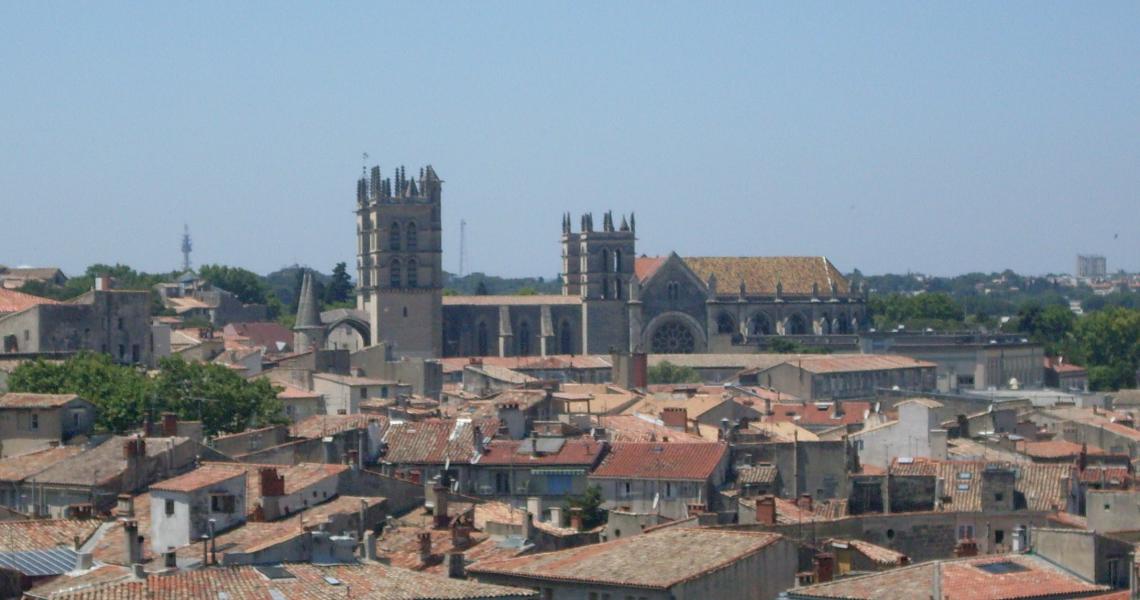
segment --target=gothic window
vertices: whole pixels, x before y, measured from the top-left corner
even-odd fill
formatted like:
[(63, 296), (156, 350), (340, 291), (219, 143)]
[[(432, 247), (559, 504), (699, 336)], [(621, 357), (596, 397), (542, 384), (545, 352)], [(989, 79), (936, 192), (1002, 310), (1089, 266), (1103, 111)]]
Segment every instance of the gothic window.
[(656, 353), (677, 354), (686, 354), (696, 352), (696, 341), (690, 329), (680, 321), (667, 321), (654, 331), (651, 341), (652, 352)]
[(609, 291), (610, 287), (610, 283), (608, 278), (603, 277), (602, 281), (602, 285), (601, 298), (604, 299), (608, 299), (610, 294)]
[(414, 258), (410, 258), (407, 262), (407, 274), (406, 278), (407, 282), (407, 287), (412, 288), (418, 287), (418, 266), (417, 262)]
[(801, 315), (797, 313), (792, 315), (787, 319), (785, 327), (785, 335), (807, 335), (807, 323), (805, 318)]
[(518, 331), (518, 356), (528, 356), (531, 350), (530, 345), (530, 331), (529, 324), (525, 321), (520, 324)]
[(680, 293), (680, 286), (679, 282), (675, 281), (669, 281), (666, 286), (667, 298), (670, 300), (678, 300)]
[(480, 322), (477, 327), (477, 334), (476, 338), (477, 346), (477, 355), (481, 356), (485, 356), (489, 355), (489, 335), (487, 326), (485, 322)]
[(408, 223), (406, 226), (406, 250), (411, 251), (416, 251), (418, 247), (418, 233), (415, 223)]
[(717, 331), (721, 334), (732, 334), (735, 330), (735, 324), (732, 318), (729, 314), (722, 312), (717, 316)]
[(767, 317), (763, 313), (758, 313), (752, 317), (749, 323), (748, 333), (752, 336), (756, 336), (771, 335), (772, 331), (770, 323)]
[(572, 337), (571, 324), (567, 321), (563, 321), (559, 330), (560, 334), (560, 354), (569, 355), (573, 354)]
[(608, 250), (604, 249), (601, 251), (602, 272), (609, 272), (610, 268), (610, 254)]
[(621, 250), (614, 250), (613, 255), (613, 272), (618, 273), (622, 272), (622, 254)]
[(400, 288), (401, 286), (402, 275), (401, 270), (401, 264), (399, 260), (393, 259), (389, 266), (390, 275), (389, 286), (392, 288)]
[(399, 224), (394, 222), (390, 225), (389, 234), (389, 250), (399, 250), (401, 245), (401, 230)]
[(614, 299), (622, 299), (622, 282), (620, 278), (614, 278)]

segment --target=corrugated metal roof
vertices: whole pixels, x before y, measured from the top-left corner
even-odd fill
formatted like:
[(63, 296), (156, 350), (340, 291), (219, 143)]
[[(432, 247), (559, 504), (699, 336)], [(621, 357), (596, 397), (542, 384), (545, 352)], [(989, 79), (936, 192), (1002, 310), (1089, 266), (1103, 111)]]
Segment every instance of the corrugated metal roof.
[(63, 547), (45, 550), (0, 553), (0, 567), (16, 570), (25, 575), (33, 577), (57, 575), (76, 569), (78, 553), (70, 548)]

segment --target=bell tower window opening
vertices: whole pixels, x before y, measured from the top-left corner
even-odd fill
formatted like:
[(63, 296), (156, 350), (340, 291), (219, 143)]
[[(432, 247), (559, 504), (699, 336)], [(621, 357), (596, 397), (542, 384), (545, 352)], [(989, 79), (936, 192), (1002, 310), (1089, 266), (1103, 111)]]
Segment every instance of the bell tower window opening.
[(418, 248), (418, 232), (415, 223), (408, 223), (406, 226), (405, 238), (406, 236), (406, 249), (409, 251), (416, 251)]
[(394, 222), (390, 225), (389, 232), (389, 250), (400, 251), (401, 243), (401, 230), (399, 224)]
[(400, 288), (402, 283), (401, 262), (395, 259), (391, 261), (389, 269), (390, 270), (389, 285), (392, 288)]
[(407, 274), (406, 278), (407, 282), (407, 287), (412, 288), (418, 287), (418, 265), (416, 260), (413, 258), (407, 261)]

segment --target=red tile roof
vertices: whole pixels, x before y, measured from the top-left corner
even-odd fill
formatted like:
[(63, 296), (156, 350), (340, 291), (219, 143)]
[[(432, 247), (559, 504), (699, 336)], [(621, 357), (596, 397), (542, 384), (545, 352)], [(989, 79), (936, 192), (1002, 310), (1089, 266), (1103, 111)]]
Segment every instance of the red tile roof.
[(79, 444), (71, 446), (61, 446), (0, 459), (0, 481), (15, 482), (32, 476), (43, 471), (62, 460), (75, 456), (83, 452), (85, 448)]
[(703, 481), (711, 477), (727, 453), (727, 445), (720, 443), (681, 443), (619, 442), (613, 444), (608, 454), (591, 476), (598, 478), (632, 479), (641, 478)]
[(59, 304), (58, 301), (0, 287), (0, 314), (11, 313), (15, 313), (40, 304)]
[(613, 442), (703, 442), (703, 438), (696, 434), (677, 431), (638, 415), (605, 415), (597, 417), (598, 424), (605, 429), (609, 439)]
[(343, 431), (368, 428), (369, 424), (374, 421), (379, 425), (382, 434), (387, 428), (389, 422), (386, 416), (381, 416), (374, 414), (349, 414), (345, 415), (312, 415), (290, 426), (290, 435), (301, 438), (317, 438), (335, 434)]
[(667, 259), (667, 257), (651, 257), (643, 256), (635, 258), (634, 265), (634, 272), (636, 277), (642, 282), (648, 280)]
[(780, 364), (789, 364), (808, 372), (818, 374), (848, 372), (892, 370), (918, 368), (936, 368), (935, 363), (904, 356), (892, 355), (850, 354), (839, 354), (835, 355), (820, 355), (799, 357), (785, 361)]
[(469, 568), (469, 572), (503, 575), (527, 579), (661, 589), (667, 589), (690, 580), (695, 580), (758, 552), (782, 539), (779, 534), (675, 527), (655, 530), (641, 535), (624, 537), (613, 541), (498, 561), (483, 561)]
[(79, 396), (72, 394), (51, 394), (19, 393), (12, 392), (0, 395), (0, 408), (41, 408), (45, 409), (62, 407), (68, 403), (79, 398)]
[(527, 452), (520, 453), (519, 449), (525, 442), (520, 440), (510, 440), (492, 441), (479, 461), (481, 465), (543, 466), (556, 465), (593, 466), (605, 449), (605, 445), (592, 439), (568, 439), (557, 452), (548, 454), (534, 454)]
[(245, 323), (231, 323), (226, 325), (223, 331), (223, 336), (229, 340), (235, 338), (240, 338), (251, 346), (262, 346), (272, 353), (280, 352), (291, 347), (293, 340), (293, 332), (276, 322), (247, 322)]
[(831, 403), (789, 403), (771, 404), (772, 414), (762, 418), (766, 421), (781, 422), (792, 422), (801, 426), (822, 426), (855, 425), (863, 423), (866, 416), (873, 406), (870, 402), (860, 401), (843, 401), (841, 404), (842, 414), (834, 415), (835, 406)]
[(384, 462), (392, 464), (423, 464), (468, 463), (476, 458), (474, 427), (478, 426), (481, 439), (492, 437), (498, 431), (500, 424), (498, 419), (455, 420), (449, 419), (430, 419), (426, 421), (393, 423), (384, 438), (388, 445), (387, 453), (381, 458)]
[(40, 520), (0, 521), (0, 552), (18, 552), (53, 549), (61, 546), (72, 547), (77, 536), (81, 543), (87, 540), (102, 523), (96, 520), (51, 519)]
[[(1025, 441), (1017, 444), (1017, 451), (1035, 458), (1049, 458), (1053, 459), (1079, 456), (1083, 445), (1063, 440), (1049, 440), (1047, 441)], [(1087, 446), (1087, 454), (1092, 455), (1104, 454), (1103, 450), (1094, 446)]]
[[(939, 569), (942, 595), (952, 599), (991, 600), (1008, 600), (1038, 598), (1066, 598), (1089, 597), (1108, 591), (1109, 587), (1089, 583), (1040, 558), (1031, 555), (1016, 554), (1012, 555), (995, 555), (948, 561), (934, 561), (868, 575), (852, 577), (790, 590), (787, 595), (793, 600), (837, 598), (849, 599), (904, 600), (930, 597), (935, 576), (935, 569)], [(1011, 563), (998, 574), (981, 568), (994, 563)]]
[(1058, 373), (1067, 373), (1071, 374), (1088, 373), (1086, 368), (1066, 362), (1055, 357), (1044, 357), (1044, 365), (1045, 369), (1053, 370)]
[(243, 476), (247, 473), (242, 469), (227, 466), (205, 465), (185, 474), (153, 484), (149, 487), (153, 491), (180, 492), (185, 493), (213, 486)]
[[(908, 462), (901, 462), (895, 458), (888, 472), (893, 476), (927, 476), (941, 478), (944, 482), (943, 493), (951, 499), (942, 505), (942, 510), (953, 511), (981, 511), (981, 486), (983, 473), (987, 467), (994, 464), (981, 461), (941, 461), (923, 458), (915, 458)], [(1005, 466), (1015, 471), (1015, 490), (1024, 496), (1027, 510), (1042, 511), (1058, 510), (1066, 505), (1067, 492), (1062, 486), (1062, 478), (1069, 476), (1071, 467), (1067, 464), (1029, 463), (1018, 463)]]

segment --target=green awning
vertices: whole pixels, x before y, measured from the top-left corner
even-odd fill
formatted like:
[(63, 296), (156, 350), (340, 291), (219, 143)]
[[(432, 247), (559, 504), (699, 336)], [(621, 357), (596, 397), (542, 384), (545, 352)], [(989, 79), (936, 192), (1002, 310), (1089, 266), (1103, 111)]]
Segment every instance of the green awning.
[(586, 474), (586, 469), (564, 468), (536, 468), (531, 470), (531, 475), (582, 475)]

